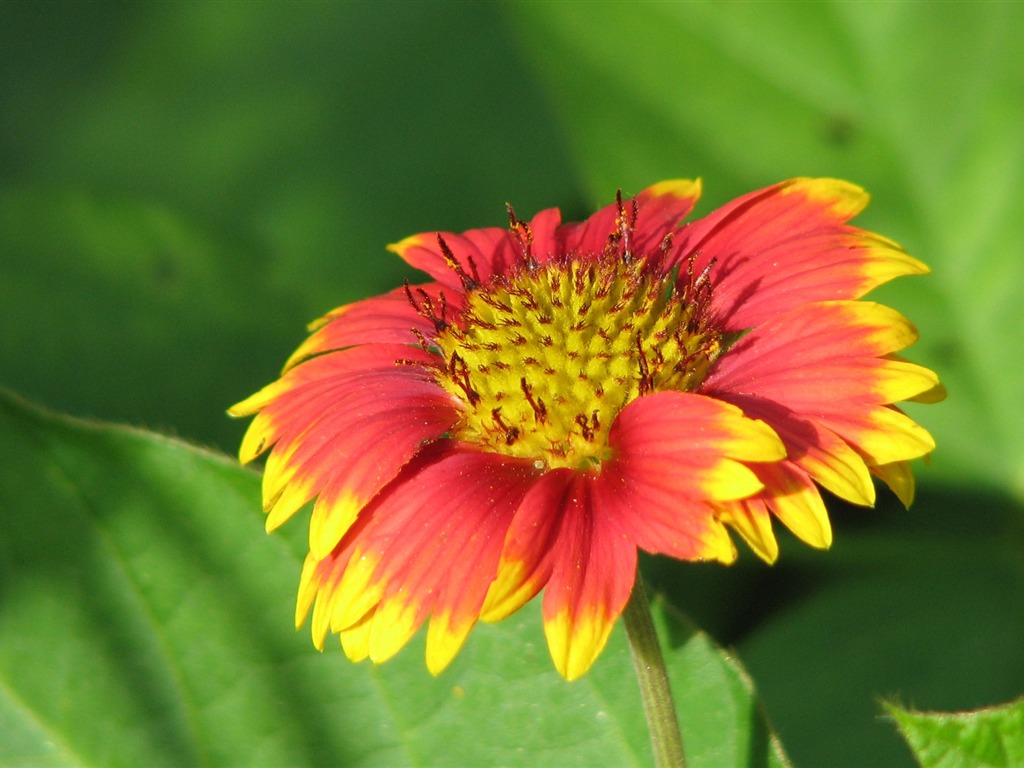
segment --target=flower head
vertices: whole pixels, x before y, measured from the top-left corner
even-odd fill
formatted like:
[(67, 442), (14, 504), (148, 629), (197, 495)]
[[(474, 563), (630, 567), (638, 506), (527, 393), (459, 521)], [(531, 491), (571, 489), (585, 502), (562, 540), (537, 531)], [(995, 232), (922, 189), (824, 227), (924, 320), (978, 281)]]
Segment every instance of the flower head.
[(607, 206), (580, 224), (562, 224), (557, 209), (543, 211), (525, 223), (509, 209), (510, 227), (415, 235), (390, 248), (434, 280), (341, 307), (318, 321), (277, 380), (230, 410), (233, 415), (255, 415), (239, 452), (244, 463), (269, 450), (262, 488), (271, 531), (315, 497), (295, 619), (301, 625), (312, 607), (313, 642), (321, 649), (328, 633), (338, 633), (349, 658), (383, 661), (398, 651), (427, 620), (427, 668), (437, 674), (451, 661), (477, 620), (502, 620), (543, 590), (544, 629), (555, 665), (570, 680), (584, 673), (601, 651), (633, 588), (638, 549), (684, 559), (730, 562), (737, 556), (729, 527), (768, 562), (778, 556), (771, 515), (813, 547), (828, 547), (832, 534), (819, 486), (857, 505), (875, 503), (874, 474), (909, 505), (915, 485), (907, 463), (935, 448), (930, 435), (893, 405), (901, 400), (940, 400), (943, 391), (934, 373), (895, 356), (917, 338), (912, 324), (890, 308), (857, 300), (883, 281), (928, 270), (891, 241), (846, 224), (868, 202), (863, 190), (832, 179), (796, 179), (751, 193), (690, 224), (680, 224), (699, 197), (699, 183), (669, 180)]

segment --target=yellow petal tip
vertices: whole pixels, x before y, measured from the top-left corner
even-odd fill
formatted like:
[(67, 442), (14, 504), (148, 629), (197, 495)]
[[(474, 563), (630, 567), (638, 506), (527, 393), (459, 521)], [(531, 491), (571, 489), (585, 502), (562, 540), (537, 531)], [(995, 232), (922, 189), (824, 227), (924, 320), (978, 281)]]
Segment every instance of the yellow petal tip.
[(670, 196), (684, 199), (689, 198), (696, 198), (700, 196), (702, 185), (700, 178), (692, 180), (688, 179), (672, 179), (663, 181), (655, 184), (644, 191), (652, 197), (659, 197)]

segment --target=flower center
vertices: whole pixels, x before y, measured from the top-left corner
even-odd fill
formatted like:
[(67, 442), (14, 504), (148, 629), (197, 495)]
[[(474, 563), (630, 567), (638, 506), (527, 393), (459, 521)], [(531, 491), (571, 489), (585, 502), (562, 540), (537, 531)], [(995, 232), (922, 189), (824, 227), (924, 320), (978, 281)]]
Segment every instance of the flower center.
[(707, 322), (710, 291), (705, 275), (678, 281), (675, 273), (665, 274), (644, 258), (635, 259), (609, 253), (565, 258), (540, 266), (530, 260), (507, 275), (497, 275), (484, 285), (468, 282), (464, 308), (449, 322), (443, 322), (433, 342), (445, 363), (437, 370), (440, 385), (464, 404), (463, 415), (451, 436), (509, 456), (533, 459), (539, 468), (595, 468), (610, 455), (608, 432), (617, 414), (632, 400), (658, 390), (693, 390), (701, 383), (722, 347), (721, 334)]

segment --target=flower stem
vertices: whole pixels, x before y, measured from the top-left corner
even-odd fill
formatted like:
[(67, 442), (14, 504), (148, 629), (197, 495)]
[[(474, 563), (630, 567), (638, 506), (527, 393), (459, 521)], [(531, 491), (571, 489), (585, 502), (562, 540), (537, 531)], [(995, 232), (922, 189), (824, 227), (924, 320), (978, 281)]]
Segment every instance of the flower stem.
[(632, 594), (623, 614), (624, 622), (641, 693), (657, 768), (685, 768), (685, 759), (680, 730), (663, 655), (660, 648), (648, 599), (638, 567)]

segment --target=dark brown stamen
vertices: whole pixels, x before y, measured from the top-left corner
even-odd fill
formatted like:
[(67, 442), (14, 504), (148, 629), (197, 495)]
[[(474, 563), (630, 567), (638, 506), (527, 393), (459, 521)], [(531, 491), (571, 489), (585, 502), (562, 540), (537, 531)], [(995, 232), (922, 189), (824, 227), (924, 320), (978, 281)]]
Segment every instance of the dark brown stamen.
[(522, 262), (526, 267), (532, 271), (537, 269), (539, 265), (532, 253), (533, 239), (533, 234), (529, 225), (517, 217), (510, 203), (506, 203), (506, 207), (510, 224), (510, 228), (516, 240), (519, 249)]
[[(604, 252), (606, 256), (614, 256), (619, 250), (619, 245), (622, 241), (623, 237), (623, 231), (624, 213), (621, 190), (618, 190), (616, 194), (616, 202), (618, 213), (615, 222), (615, 229), (609, 233), (607, 238)], [(628, 258), (623, 261), (628, 261)]]
[(506, 445), (510, 446), (514, 444), (519, 436), (520, 430), (516, 427), (507, 425), (501, 417), (500, 408), (496, 408), (491, 410), (491, 415), (496, 425), (505, 433), (504, 438)]
[(588, 421), (586, 416), (582, 414), (576, 414), (574, 421), (580, 427), (583, 438), (589, 442), (592, 442), (594, 437), (594, 430)]
[(638, 332), (635, 336), (639, 371), (638, 389), (640, 397), (649, 394), (654, 391), (654, 383), (646, 355), (642, 343), (642, 335)]
[(476, 405), (480, 400), (480, 394), (473, 388), (469, 368), (458, 352), (453, 352), (449, 361), (448, 372), (450, 377), (463, 391), (471, 405)]
[(455, 257), (454, 254), (440, 233), (437, 236), (439, 246), (445, 259), (446, 263), (459, 278), (466, 292), (470, 292), (479, 287), (481, 281), (474, 261), (471, 256), (467, 255), (467, 261), (472, 274), (467, 273), (465, 269)]
[(432, 346), (420, 330), (416, 328), (410, 329), (416, 338), (420, 347), (424, 351), (429, 353), (432, 352)]
[(617, 214), (615, 222), (616, 230), (609, 234), (605, 250), (606, 254), (614, 254), (621, 243), (621, 258), (624, 264), (629, 264), (633, 261), (632, 242), (632, 235), (635, 230), (638, 217), (638, 204), (635, 198), (630, 200), (628, 211), (620, 189), (616, 194), (616, 200)]
[(441, 303), (440, 314), (436, 311), (428, 294), (422, 288), (417, 288), (420, 298), (419, 303), (413, 294), (412, 289), (407, 279), (404, 282), (404, 288), (407, 300), (417, 313), (432, 323), (436, 331), (440, 332), (449, 327), (445, 316), (447, 308), (445, 296), (443, 292), (438, 295)]
[(534, 412), (536, 422), (543, 424), (546, 421), (547, 413), (543, 400), (539, 398), (534, 398), (531, 389), (525, 378), (520, 378), (520, 385), (529, 404)]
[(663, 259), (665, 259), (670, 251), (674, 236), (674, 232), (669, 232), (664, 237), (660, 246), (660, 253)]

